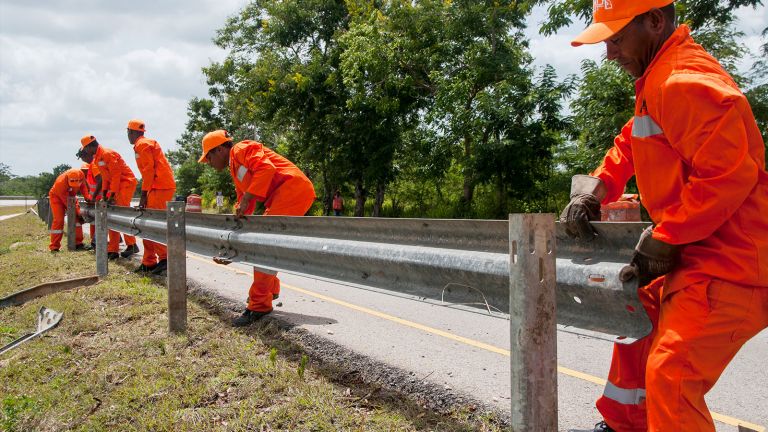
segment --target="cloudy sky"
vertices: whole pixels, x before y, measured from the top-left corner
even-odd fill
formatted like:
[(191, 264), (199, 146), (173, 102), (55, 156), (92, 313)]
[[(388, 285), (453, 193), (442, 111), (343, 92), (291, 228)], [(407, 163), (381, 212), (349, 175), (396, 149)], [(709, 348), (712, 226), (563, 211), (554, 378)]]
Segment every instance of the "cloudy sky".
[[(129, 2), (98, 0), (0, 0), (0, 162), (7, 164), (15, 175), (37, 174), (61, 163), (78, 165), (75, 155), (82, 135), (93, 134), (105, 145), (121, 152), (128, 163), (135, 169), (135, 162), (124, 130), (130, 118), (142, 118), (148, 126), (147, 136), (158, 140), (165, 150), (173, 148), (185, 125), (187, 101), (193, 96), (206, 96), (206, 87), (200, 68), (225, 56), (210, 40), (227, 17), (237, 12), (249, 0), (136, 0)], [(570, 48), (568, 42), (581, 26), (576, 26), (553, 37), (543, 38), (535, 32), (544, 15), (544, 10), (538, 10), (531, 18), (529, 33), (532, 53), (538, 65), (553, 64), (561, 76), (577, 72), (580, 61), (586, 58), (599, 59), (602, 54), (601, 46)], [(765, 6), (757, 10), (738, 10), (740, 29), (747, 34), (744, 42), (754, 50), (760, 45), (759, 33), (768, 21), (768, 13)]]

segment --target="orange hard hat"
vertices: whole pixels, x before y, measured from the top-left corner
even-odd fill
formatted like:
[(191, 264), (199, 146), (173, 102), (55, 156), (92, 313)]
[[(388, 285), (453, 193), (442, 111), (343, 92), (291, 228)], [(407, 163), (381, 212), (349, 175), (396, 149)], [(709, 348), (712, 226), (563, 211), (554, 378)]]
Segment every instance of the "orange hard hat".
[(610, 38), (621, 30), (635, 17), (656, 8), (660, 8), (671, 4), (675, 0), (593, 0), (593, 23), (588, 27), (571, 42), (571, 46), (579, 46), (583, 44), (591, 44), (598, 43)]
[(96, 139), (93, 135), (86, 135), (81, 138), (81, 143), (82, 147), (84, 147), (97, 140)]
[(127, 129), (144, 132), (145, 130), (145, 124), (142, 120), (134, 119), (133, 119), (128, 122)]
[(202, 164), (205, 160), (209, 151), (217, 147), (226, 142), (231, 142), (232, 139), (228, 132), (224, 130), (215, 130), (217, 131), (210, 132), (205, 135), (202, 140), (202, 144), (203, 152), (201, 158), (197, 161)]

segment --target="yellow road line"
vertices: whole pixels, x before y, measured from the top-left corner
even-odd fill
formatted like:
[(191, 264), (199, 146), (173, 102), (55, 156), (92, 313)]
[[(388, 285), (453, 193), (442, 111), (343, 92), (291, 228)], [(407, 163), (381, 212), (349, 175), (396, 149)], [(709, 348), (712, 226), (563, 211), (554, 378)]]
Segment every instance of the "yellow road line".
[[(301, 288), (286, 284), (281, 282), (281, 287), (285, 288), (357, 311), (445, 338), (474, 347), (509, 357), (511, 351), (481, 342), (407, 320), (381, 312)], [(717, 421), (734, 426), (743, 426), (758, 432), (766, 432), (765, 427), (751, 423), (715, 412), (711, 412), (712, 417)], [(602, 386), (606, 385), (606, 380), (598, 377), (564, 367), (559, 365), (557, 369), (559, 373), (596, 384)], [(250, 275), (250, 273), (241, 270), (216, 263), (209, 259), (205, 259), (188, 254), (188, 258), (224, 268), (239, 274)]]

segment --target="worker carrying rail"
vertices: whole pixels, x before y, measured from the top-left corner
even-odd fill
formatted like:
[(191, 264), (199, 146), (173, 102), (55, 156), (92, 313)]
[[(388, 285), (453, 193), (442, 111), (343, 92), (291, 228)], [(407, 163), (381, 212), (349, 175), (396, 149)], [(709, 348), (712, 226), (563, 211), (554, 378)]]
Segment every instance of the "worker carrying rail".
[(600, 166), (590, 174), (573, 177), (570, 202), (560, 217), (570, 235), (589, 241), (595, 235), (588, 221), (600, 219), (600, 205), (619, 199), (628, 180), (635, 175), (642, 203), (654, 224), (641, 235), (631, 264), (622, 271), (622, 280), (639, 279), (639, 295), (654, 328), (648, 336), (628, 345), (615, 345), (607, 384), (597, 406), (604, 419), (593, 431), (715, 431), (704, 397), (743, 344), (768, 326), (768, 175), (765, 168), (765, 147), (748, 101), (716, 59), (694, 42), (687, 25), (676, 26), (675, 5), (671, 0), (615, 0), (594, 2), (593, 23), (572, 42), (572, 46), (605, 42), (608, 57), (636, 79), (635, 113), (616, 138)]
[[(49, 200), (50, 210), (52, 214), (52, 222), (50, 230), (50, 240), (49, 249), (51, 253), (59, 252), (63, 235), (64, 220), (68, 203), (68, 197), (76, 196), (79, 191), (84, 197), (89, 195), (85, 182), (86, 172), (81, 168), (71, 168), (58, 176), (48, 194)], [(83, 239), (83, 231), (82, 227), (83, 219), (79, 211), (79, 205), (75, 200), (76, 228), (76, 250), (84, 250)]]
[[(231, 136), (225, 130), (216, 130), (205, 135), (202, 141), (203, 152), (199, 162), (208, 164), (219, 172), (228, 166), (236, 188), (237, 198), (236, 215), (240, 217), (253, 214), (257, 202), (263, 202), (265, 207), (263, 216), (303, 216), (311, 207), (316, 197), (313, 184), (300, 169), (287, 159), (257, 141), (246, 140), (233, 144)], [(249, 299), (246, 309), (242, 315), (233, 321), (234, 326), (245, 326), (272, 312), (272, 301), (279, 296), (280, 282), (276, 275), (259, 272), (254, 268), (252, 284), (249, 291)]]

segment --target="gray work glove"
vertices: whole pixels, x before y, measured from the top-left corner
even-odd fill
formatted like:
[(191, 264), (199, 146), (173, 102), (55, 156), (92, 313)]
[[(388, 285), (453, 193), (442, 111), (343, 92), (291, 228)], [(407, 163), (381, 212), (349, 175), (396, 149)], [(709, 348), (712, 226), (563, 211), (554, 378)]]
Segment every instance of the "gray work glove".
[(572, 179), (571, 191), (570, 196), (571, 200), (560, 215), (559, 222), (565, 225), (566, 233), (571, 237), (583, 239), (588, 241), (593, 240), (596, 234), (589, 222), (592, 221), (600, 220), (600, 214), (601, 202), (605, 197), (607, 192), (604, 184), (600, 178), (586, 175), (575, 175)]
[(667, 274), (674, 268), (678, 261), (680, 247), (663, 242), (652, 237), (653, 227), (648, 227), (641, 235), (630, 264), (624, 267), (621, 271), (619, 276), (622, 282), (626, 282), (637, 276), (639, 286), (645, 286), (653, 280), (660, 276)]

